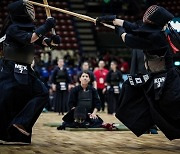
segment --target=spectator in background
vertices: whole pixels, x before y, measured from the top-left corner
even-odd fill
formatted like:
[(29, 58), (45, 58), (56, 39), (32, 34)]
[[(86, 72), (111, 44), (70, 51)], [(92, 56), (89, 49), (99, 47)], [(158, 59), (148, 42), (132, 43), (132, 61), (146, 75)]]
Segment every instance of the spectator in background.
[(40, 75), (36, 66), (36, 61), (35, 56), (31, 64), (31, 68), (35, 73), (38, 78), (40, 78)]
[(95, 68), (97, 65), (97, 61), (95, 57), (90, 57), (89, 60), (88, 60), (92, 68)]
[(41, 81), (45, 84), (46, 87), (48, 87), (49, 73), (46, 67), (44, 66), (42, 67), (41, 68), (40, 73), (40, 77)]
[(110, 53), (108, 52), (106, 52), (104, 56), (103, 57), (103, 58), (105, 62), (105, 63), (110, 61), (111, 57)]
[(68, 90), (72, 87), (71, 83), (72, 83), (70, 76), (69, 76), (67, 71), (65, 67), (64, 66), (64, 61), (63, 59), (59, 59), (58, 62), (58, 67), (55, 68), (52, 74), (50, 81), (52, 85), (52, 89), (54, 92), (54, 97), (53, 101), (54, 107), (54, 111), (59, 113), (65, 114), (63, 113), (68, 111), (68, 105), (67, 103), (68, 99), (67, 99), (69, 94)]
[(117, 63), (116, 61), (112, 61), (110, 64), (110, 66), (111, 70), (108, 73), (106, 78), (107, 92), (107, 98), (108, 110), (108, 114), (115, 114), (116, 106), (117, 106), (120, 94), (120, 83), (122, 83), (124, 81), (122, 77), (122, 73), (117, 69)]
[(120, 69), (122, 73), (128, 73), (129, 71), (129, 65), (127, 61), (126, 61), (122, 58), (120, 58), (120, 62), (119, 69)]
[(94, 71), (94, 74), (96, 79), (97, 85), (97, 89), (101, 102), (101, 108), (103, 112), (105, 108), (105, 96), (103, 92), (103, 90), (105, 87), (105, 81), (108, 71), (108, 70), (104, 68), (105, 64), (106, 63), (102, 60), (100, 60), (98, 64), (99, 67)]

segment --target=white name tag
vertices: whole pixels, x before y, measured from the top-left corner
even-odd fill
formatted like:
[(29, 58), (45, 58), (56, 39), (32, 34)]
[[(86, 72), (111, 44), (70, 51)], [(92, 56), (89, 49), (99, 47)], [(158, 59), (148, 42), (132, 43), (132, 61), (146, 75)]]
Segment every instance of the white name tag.
[(161, 76), (163, 77), (155, 78), (154, 81), (154, 87), (155, 89), (159, 88), (163, 86), (166, 79), (165, 76)]
[(114, 90), (115, 95), (116, 94), (119, 94), (120, 90), (119, 92), (119, 86), (113, 86)]
[(66, 84), (67, 83), (63, 82), (58, 83), (60, 84), (60, 90), (66, 90), (67, 88), (66, 89)]
[(99, 81), (100, 84), (103, 84), (104, 83), (104, 79), (102, 78), (100, 78)]
[(18, 64), (15, 64), (14, 71), (14, 72), (22, 74), (27, 74), (28, 70), (27, 66)]

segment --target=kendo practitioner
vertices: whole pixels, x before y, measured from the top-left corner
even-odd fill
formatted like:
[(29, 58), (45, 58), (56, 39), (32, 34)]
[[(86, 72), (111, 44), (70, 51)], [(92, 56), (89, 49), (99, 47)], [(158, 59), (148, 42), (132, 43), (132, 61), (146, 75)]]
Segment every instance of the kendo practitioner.
[[(143, 17), (142, 24), (138, 26), (127, 21), (122, 20), (115, 17), (117, 16), (106, 16), (97, 18), (98, 22), (111, 21), (116, 27), (115, 33), (122, 39), (126, 46), (130, 47), (134, 49), (140, 49), (144, 51), (145, 57), (145, 66), (148, 73), (143, 75), (138, 75), (134, 76), (130, 75), (128, 80), (123, 84), (122, 91), (120, 99), (119, 106), (116, 112), (116, 117), (128, 127), (135, 135), (140, 136), (154, 125), (156, 125), (165, 135), (169, 140), (177, 139), (180, 138), (180, 93), (180, 73), (178, 69), (173, 66), (173, 61), (172, 59), (173, 53), (171, 49), (170, 44), (167, 38), (168, 35), (165, 32), (165, 28), (172, 29), (171, 25), (168, 22), (173, 19), (174, 16), (168, 11), (162, 7), (154, 5), (147, 9)], [(172, 34), (176, 34), (174, 30)]]
[(54, 100), (53, 98), (54, 111), (60, 113), (58, 114), (62, 113), (63, 114), (69, 110), (68, 107), (68, 103), (67, 105), (68, 100), (69, 90), (72, 83), (72, 81), (69, 75), (67, 70), (64, 66), (64, 61), (63, 59), (59, 59), (58, 62), (58, 67), (55, 68), (53, 72), (51, 77), (52, 89), (54, 92)]
[(105, 82), (106, 82), (107, 88), (106, 86), (107, 92), (107, 98), (108, 110), (108, 114), (115, 114), (116, 109), (120, 94), (120, 82), (121, 84), (124, 80), (122, 78), (122, 74), (117, 68), (117, 63), (116, 61), (112, 61), (110, 64), (110, 68), (111, 68), (107, 75)]
[(43, 107), (48, 103), (48, 91), (44, 85), (37, 77), (31, 66), (34, 56), (34, 44), (45, 45), (45, 46), (52, 41), (57, 44), (57, 41), (59, 44), (59, 36), (52, 36), (56, 39), (48, 38), (43, 36), (50, 31), (55, 25), (55, 18), (48, 18), (43, 25), (36, 29), (32, 21), (35, 19), (35, 14), (34, 9), (32, 5), (21, 0), (15, 2), (8, 5), (9, 14), (3, 27), (1, 32), (1, 36), (5, 37), (3, 44), (3, 53), (4, 57), (0, 61), (0, 116), (1, 114), (0, 123), (0, 138), (1, 144), (30, 144), (31, 142), (32, 128), (37, 119), (42, 111)]
[[(101, 103), (98, 95), (97, 90), (87, 83), (91, 82), (90, 81), (90, 73), (87, 71), (83, 71), (80, 75), (79, 81), (80, 79), (80, 85), (79, 85), (75, 87), (71, 90), (68, 103), (71, 110), (63, 117), (64, 124), (63, 122), (63, 128), (66, 127), (77, 127), (77, 122), (80, 124), (81, 122), (81, 125), (78, 125), (79, 128), (79, 126), (84, 127), (100, 127), (100, 126), (103, 122), (101, 118), (96, 114), (100, 109), (100, 107)], [(61, 128), (58, 129), (62, 129), (62, 126)], [(80, 116), (83, 115), (85, 116)]]

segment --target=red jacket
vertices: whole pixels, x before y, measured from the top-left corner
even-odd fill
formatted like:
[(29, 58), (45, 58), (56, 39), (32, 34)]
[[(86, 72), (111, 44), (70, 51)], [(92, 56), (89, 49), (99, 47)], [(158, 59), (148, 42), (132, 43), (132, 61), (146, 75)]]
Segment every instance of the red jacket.
[(102, 70), (98, 69), (94, 72), (95, 77), (97, 82), (97, 89), (104, 89), (105, 85), (104, 86), (105, 82), (105, 81), (108, 71), (107, 69), (103, 68)]

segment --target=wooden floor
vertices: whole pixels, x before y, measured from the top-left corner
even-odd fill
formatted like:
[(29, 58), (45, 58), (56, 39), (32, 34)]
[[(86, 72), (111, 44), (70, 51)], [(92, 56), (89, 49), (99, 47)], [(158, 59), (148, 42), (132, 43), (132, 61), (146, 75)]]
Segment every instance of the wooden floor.
[[(54, 127), (43, 126), (44, 123), (53, 122), (61, 122), (62, 116), (57, 115), (57, 113), (43, 113), (38, 120), (34, 127), (33, 132), (32, 144), (27, 146), (20, 146), (10, 145), (12, 146), (2, 145), (0, 147), (0, 154), (28, 154), (43, 153), (52, 154), (56, 153), (73, 154), (77, 153), (78, 154), (114, 154), (123, 153), (127, 154), (132, 153), (137, 154), (141, 153), (154, 154), (169, 154), (173, 153), (176, 154), (180, 153), (180, 140), (169, 141), (161, 132), (157, 135), (146, 134), (140, 137), (136, 137), (134, 134), (129, 131), (97, 131), (99, 132), (91, 131), (59, 131)], [(106, 122), (110, 122), (111, 123), (115, 122), (119, 122), (115, 117), (111, 115), (107, 115), (106, 113), (100, 113), (101, 118)]]

